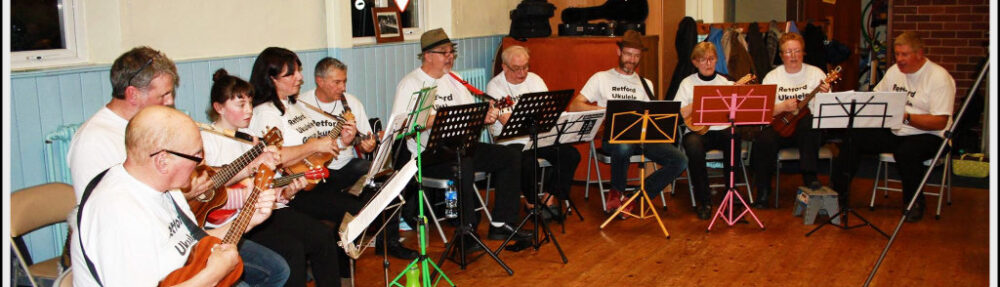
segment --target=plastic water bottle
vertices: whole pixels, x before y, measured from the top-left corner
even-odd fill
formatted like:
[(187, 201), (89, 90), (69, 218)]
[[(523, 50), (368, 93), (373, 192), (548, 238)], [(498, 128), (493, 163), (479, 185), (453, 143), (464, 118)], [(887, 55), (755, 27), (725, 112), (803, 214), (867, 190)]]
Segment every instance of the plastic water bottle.
[(405, 287), (421, 287), (421, 282), (420, 269), (418, 269), (418, 265), (413, 265), (406, 273), (406, 283)]
[(458, 218), (457, 207), (457, 193), (452, 180), (448, 180), (448, 185), (445, 191), (445, 218)]

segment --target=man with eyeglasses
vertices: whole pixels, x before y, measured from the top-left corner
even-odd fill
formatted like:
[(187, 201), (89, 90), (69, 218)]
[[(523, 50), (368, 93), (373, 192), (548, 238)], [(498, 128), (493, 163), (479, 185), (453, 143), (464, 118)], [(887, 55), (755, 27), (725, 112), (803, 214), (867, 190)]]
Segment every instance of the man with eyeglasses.
[[(530, 56), (527, 48), (517, 45), (513, 45), (503, 50), (501, 55), (503, 72), (494, 77), (487, 85), (487, 94), (498, 100), (508, 96), (516, 103), (522, 94), (548, 91), (546, 84), (537, 74), (529, 71), (529, 64)], [(548, 208), (544, 209), (541, 215), (544, 220), (559, 216), (561, 212), (556, 205), (558, 200), (567, 200), (573, 177), (580, 158), (579, 152), (573, 147), (569, 145), (554, 145), (538, 148), (538, 157), (547, 161), (557, 168), (552, 180), (542, 180), (550, 184), (545, 188), (555, 197), (549, 197), (545, 203)], [(529, 203), (533, 204), (538, 201), (531, 198), (533, 191), (532, 173), (537, 163), (530, 150), (522, 152), (521, 167), (522, 171), (522, 190)], [(513, 107), (503, 109), (497, 121), (490, 126), (490, 132), (495, 136), (499, 135), (510, 118)], [(529, 140), (528, 135), (519, 138), (507, 139), (497, 143), (514, 147), (522, 151)]]
[[(521, 176), (521, 150), (512, 147), (483, 143), (478, 143), (473, 154), (467, 156), (461, 162), (461, 182), (456, 182), (461, 191), (462, 200), (461, 213), (466, 223), (474, 232), (478, 223), (478, 215), (475, 211), (477, 204), (475, 199), (474, 180), (474, 172), (484, 172), (493, 173), (492, 181), (496, 188), (496, 197), (488, 239), (501, 241), (514, 233), (514, 240), (525, 240), (530, 238), (531, 234), (524, 231), (515, 232), (514, 226), (519, 222), (519, 203)], [(405, 114), (412, 110), (416, 93), (424, 88), (436, 86), (435, 104), (436, 108), (474, 103), (475, 99), (463, 80), (452, 71), (457, 54), (456, 46), (442, 29), (438, 28), (425, 32), (421, 37), (421, 52), (418, 56), (422, 65), (405, 76), (398, 85), (391, 114)], [(448, 158), (437, 161), (425, 154), (424, 161), (444, 163), (423, 166), (423, 174), (428, 177), (455, 179), (454, 158)], [(498, 110), (492, 104), (483, 124), (493, 124), (497, 118)], [(415, 158), (418, 143), (411, 137), (405, 142), (411, 158)], [(428, 127), (421, 138), (421, 146), (425, 147), (432, 127)], [(466, 249), (480, 248), (470, 240), (466, 240)], [(406, 204), (417, 204), (415, 199)]]
[[(569, 111), (602, 110), (606, 108), (608, 100), (635, 100), (648, 101), (656, 98), (652, 93), (652, 82), (638, 75), (637, 70), (642, 53), (647, 48), (642, 44), (640, 33), (630, 29), (617, 44), (618, 66), (592, 75), (576, 97), (570, 103)], [(645, 178), (645, 187), (650, 196), (655, 197), (683, 172), (687, 164), (687, 158), (677, 147), (671, 144), (613, 144), (604, 142), (601, 148), (611, 156), (611, 189), (605, 206), (610, 210), (619, 208), (630, 192), (626, 190), (627, 174), (631, 156), (643, 153), (662, 167)], [(635, 206), (631, 203), (626, 210), (631, 211)]]
[[(177, 190), (190, 184), (189, 176), (201, 162), (203, 151), (200, 134), (193, 120), (179, 111), (165, 107), (151, 106), (138, 112), (127, 126), (123, 141), (127, 155), (124, 163), (115, 164), (89, 181), (81, 203), (79, 229), (70, 236), (77, 239), (71, 244), (75, 286), (152, 286), (163, 280), (166, 275), (183, 266), (200, 239), (207, 234), (222, 239), (231, 228), (251, 229), (268, 218), (275, 202), (275, 192), (272, 188), (259, 193), (248, 226), (233, 226), (231, 222), (207, 231), (198, 227), (183, 195)], [(181, 283), (195, 286), (213, 286), (236, 267), (238, 256), (236, 245), (221, 244), (212, 247), (206, 266), (191, 278)], [(72, 215), (73, 222), (79, 217)]]
[[(755, 138), (750, 160), (754, 166), (753, 170), (758, 197), (753, 207), (761, 209), (767, 207), (768, 198), (771, 191), (771, 178), (774, 174), (779, 149), (789, 147), (797, 147), (800, 154), (799, 168), (802, 175), (803, 185), (816, 189), (822, 186), (817, 177), (817, 167), (819, 151), (822, 140), (820, 132), (812, 128), (812, 115), (807, 115), (798, 122), (793, 135), (786, 138), (781, 136), (771, 127), (767, 127)], [(830, 86), (822, 82), (826, 76), (821, 69), (803, 62), (804, 54), (804, 41), (801, 35), (793, 32), (782, 35), (779, 41), (780, 56), (783, 64), (770, 71), (763, 79), (762, 84), (777, 84), (777, 90), (773, 115), (795, 111), (799, 102), (818, 86), (821, 92), (830, 92)], [(809, 105), (810, 110), (816, 111), (813, 100)]]
[[(111, 167), (126, 161), (126, 130), (129, 123), (143, 108), (154, 106), (171, 106), (174, 102), (174, 92), (179, 80), (175, 64), (161, 52), (148, 47), (143, 46), (134, 48), (118, 57), (113, 63), (110, 70), (110, 77), (112, 88), (112, 99), (81, 126), (73, 137), (67, 156), (77, 202), (79, 203), (87, 184), (97, 175)], [(246, 265), (244, 280), (255, 285), (278, 281), (284, 282), (288, 275), (286, 261), (275, 262), (270, 258), (281, 258), (273, 251), (250, 240), (244, 240), (239, 249)], [(207, 173), (193, 179), (189, 171), (186, 176), (189, 180), (189, 192), (183, 196), (190, 199), (210, 189), (212, 183)], [(182, 153), (182, 152), (165, 149), (152, 152), (149, 157), (165, 154), (198, 163), (202, 162), (202, 156)], [(284, 268), (263, 272), (253, 266), (284, 266)], [(77, 228), (75, 220), (69, 220), (71, 232), (75, 232)], [(76, 244), (77, 237), (71, 236), (68, 238)], [(182, 209), (191, 210), (185, 201)], [(168, 123), (162, 122), (161, 127), (167, 127)], [(76, 210), (69, 217), (75, 218)]]

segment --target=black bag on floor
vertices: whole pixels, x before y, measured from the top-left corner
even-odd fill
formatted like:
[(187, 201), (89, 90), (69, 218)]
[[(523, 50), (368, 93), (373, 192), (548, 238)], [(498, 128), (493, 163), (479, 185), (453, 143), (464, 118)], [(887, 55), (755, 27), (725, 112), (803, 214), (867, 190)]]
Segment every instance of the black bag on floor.
[(523, 0), (515, 9), (510, 12), (511, 25), (509, 35), (510, 37), (517, 38), (547, 37), (551, 35), (552, 31), (548, 19), (554, 15), (555, 6), (545, 0)]

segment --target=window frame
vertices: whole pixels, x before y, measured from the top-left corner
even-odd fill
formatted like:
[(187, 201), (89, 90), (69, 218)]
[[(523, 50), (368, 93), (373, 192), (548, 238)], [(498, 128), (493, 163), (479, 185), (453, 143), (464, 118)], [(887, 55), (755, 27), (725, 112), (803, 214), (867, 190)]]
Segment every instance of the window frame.
[[(418, 27), (403, 28), (403, 42), (419, 40), (427, 21), (426, 13), (427, 11), (426, 6), (427, 0), (410, 0), (413, 4), (415, 10), (416, 8), (418, 13), (417, 17)], [(377, 44), (375, 36), (369, 36), (365, 37), (352, 37), (352, 46), (373, 45)], [(394, 0), (388, 0), (390, 5), (394, 5)], [(354, 21), (353, 17), (350, 21)]]
[(63, 38), (65, 42), (65, 48), (61, 49), (54, 49), (29, 51), (11, 52), (10, 63), (12, 69), (26, 69), (59, 66), (63, 66), (75, 64), (86, 63), (88, 59), (84, 15), (84, 0), (59, 0), (60, 10), (60, 16), (63, 34)]

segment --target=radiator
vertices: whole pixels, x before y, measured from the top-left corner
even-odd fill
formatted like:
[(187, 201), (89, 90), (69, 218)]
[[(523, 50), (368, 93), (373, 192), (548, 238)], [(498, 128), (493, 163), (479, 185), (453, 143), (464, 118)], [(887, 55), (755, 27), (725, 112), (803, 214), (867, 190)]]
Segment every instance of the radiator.
[(62, 125), (55, 131), (49, 134), (45, 138), (45, 144), (43, 149), (46, 171), (46, 182), (63, 182), (68, 184), (72, 184), (71, 176), (69, 166), (66, 160), (72, 137), (76, 132), (80, 125), (78, 124)]
[(475, 87), (481, 90), (485, 91), (487, 85), (491, 78), (489, 74), (487, 73), (485, 68), (476, 68), (470, 69), (456, 71), (456, 73), (462, 77), (465, 80)]

